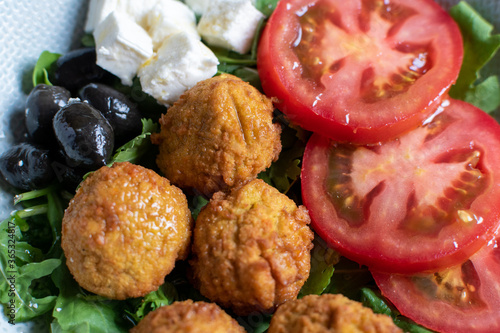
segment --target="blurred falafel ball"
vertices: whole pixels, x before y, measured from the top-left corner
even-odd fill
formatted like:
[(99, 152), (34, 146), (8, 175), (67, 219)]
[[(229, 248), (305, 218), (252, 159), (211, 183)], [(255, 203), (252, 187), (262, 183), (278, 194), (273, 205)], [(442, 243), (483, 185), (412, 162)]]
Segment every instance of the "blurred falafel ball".
[(84, 180), (65, 212), (62, 223), (62, 234), (61, 245), (65, 255), (68, 268), (79, 285), (90, 292), (113, 299), (123, 299), (142, 296), (157, 289), (164, 281), (165, 276), (173, 269), (176, 260), (187, 258), (189, 249), (193, 222), (186, 198), (181, 190), (151, 170), (129, 163), (115, 163), (112, 167), (104, 166), (91, 174)]
[(153, 332), (170, 333), (175, 333), (179, 332), (188, 333), (242, 333), (246, 332), (238, 322), (222, 310), (218, 305), (201, 301), (197, 302), (190, 300), (179, 302), (175, 302), (170, 305), (163, 306), (149, 313), (140, 321), (138, 325), (131, 329), (130, 333), (149, 333)]
[(402, 330), (397, 327), (389, 316), (381, 314), (375, 314), (371, 309), (364, 307), (361, 303), (351, 300), (340, 294), (324, 294), (322, 295), (309, 295), (297, 300), (291, 301), (279, 306), (272, 319), (267, 333), (296, 333), (353, 332), (392, 333), (402, 333)]
[(217, 192), (199, 214), (195, 223), (193, 235), (192, 258), (190, 262), (194, 286), (200, 290), (201, 294), (225, 308), (231, 308), (236, 315), (246, 315), (257, 312), (273, 312), (278, 305), (296, 298), (310, 271), (310, 251), (313, 246), (313, 233), (309, 227), (310, 219), (305, 206), (298, 207), (291, 199), (260, 179), (256, 179), (240, 187), (234, 189), (228, 194)]
[(261, 93), (254, 87), (234, 75), (224, 74), (200, 82), (181, 96), (180, 99), (160, 118), (161, 132), (152, 136), (152, 142), (159, 145), (159, 154), (157, 158), (157, 165), (167, 178), (174, 184), (180, 187), (208, 197), (218, 191), (225, 191), (234, 186), (239, 186), (255, 178), (262, 171), (269, 167), (272, 162), (278, 159), (281, 148), (281, 126), (273, 121), (273, 106), (271, 100)]

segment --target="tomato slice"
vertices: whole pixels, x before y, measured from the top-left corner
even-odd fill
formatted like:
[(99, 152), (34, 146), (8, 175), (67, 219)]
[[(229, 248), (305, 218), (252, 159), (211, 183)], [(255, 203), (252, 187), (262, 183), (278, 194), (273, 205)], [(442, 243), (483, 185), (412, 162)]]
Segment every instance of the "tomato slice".
[(257, 66), (265, 93), (277, 100), (276, 106), (289, 117), (291, 121), (309, 130), (338, 141), (360, 143), (374, 143), (391, 139), (421, 124), (438, 106), (441, 98), (457, 78), (463, 58), (463, 50), (461, 34), (453, 19), (438, 5), (430, 0), (281, 0), (267, 23), (259, 44), (257, 59)]
[(405, 273), (437, 270), (461, 263), (492, 238), (500, 216), (500, 125), (491, 117), (477, 108), (462, 101), (446, 100), (431, 119), (423, 126), (413, 130), (394, 140), (371, 146), (360, 146), (340, 144), (316, 134), (310, 138), (304, 154), (302, 172), (302, 192), (303, 200), (311, 215), (313, 228), (326, 242), (345, 256), (369, 267), (374, 270)]
[(404, 315), (412, 319), (416, 322), (431, 329), (444, 333), (483, 333), (500, 332), (500, 239), (497, 238), (462, 264), (440, 272), (410, 276), (393, 274), (373, 273), (375, 280), (381, 291), (397, 308)]

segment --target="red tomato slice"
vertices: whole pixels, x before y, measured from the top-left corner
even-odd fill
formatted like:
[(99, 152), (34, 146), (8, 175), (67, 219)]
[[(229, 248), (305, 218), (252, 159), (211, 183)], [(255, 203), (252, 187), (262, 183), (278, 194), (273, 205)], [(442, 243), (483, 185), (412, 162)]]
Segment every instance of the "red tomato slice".
[(462, 63), (463, 51), (461, 34), (453, 19), (438, 5), (430, 0), (281, 0), (267, 23), (258, 48), (257, 65), (263, 88), (268, 96), (277, 98), (276, 106), (289, 117), (291, 121), (309, 130), (338, 141), (360, 143), (374, 143), (391, 139), (421, 124), (439, 105), (441, 97), (456, 80)]
[(490, 116), (468, 103), (452, 100), (444, 111), (440, 108), (432, 121), (394, 140), (382, 144), (370, 146), (358, 146), (336, 143), (317, 134), (313, 135), (307, 145), (303, 160), (302, 175), (302, 192), (303, 200), (311, 215), (313, 228), (326, 242), (345, 256), (375, 270), (404, 273), (424, 271), (433, 271), (461, 263), (491, 239), (500, 217), (500, 125)]
[(444, 333), (485, 333), (500, 332), (500, 239), (497, 239), (472, 256), (469, 260), (462, 264), (440, 272), (410, 276), (393, 274), (376, 273), (372, 274), (383, 295), (393, 302), (399, 311), (416, 322), (431, 329)]

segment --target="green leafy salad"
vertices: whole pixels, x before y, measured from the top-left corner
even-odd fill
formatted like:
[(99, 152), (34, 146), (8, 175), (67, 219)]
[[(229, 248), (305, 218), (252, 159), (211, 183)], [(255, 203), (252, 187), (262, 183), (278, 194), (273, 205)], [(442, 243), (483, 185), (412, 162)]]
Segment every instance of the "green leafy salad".
[[(89, 293), (78, 286), (67, 268), (60, 244), (62, 218), (72, 194), (64, 190), (58, 182), (43, 189), (17, 194), (14, 199), (17, 210), (0, 223), (0, 302), (3, 306), (7, 320), (15, 317), (15, 323), (35, 320), (44, 322), (54, 332), (126, 332), (151, 311), (175, 301), (188, 299), (206, 300), (188, 281), (186, 275), (187, 263), (179, 261), (160, 288), (142, 298), (119, 301), (111, 300)], [(449, 93), (452, 98), (464, 100), (493, 115), (500, 105), (500, 83), (497, 75), (484, 77), (483, 68), (493, 57), (500, 46), (500, 34), (492, 34), (493, 27), (465, 2), (461, 2), (449, 11), (460, 27), (464, 42), (464, 62), (458, 80)], [(299, 298), (309, 294), (341, 293), (352, 299), (359, 301), (376, 312), (390, 315), (397, 325), (407, 332), (430, 332), (405, 318), (381, 296), (367, 268), (340, 256), (333, 250), (327, 247), (324, 241), (316, 236), (311, 256), (311, 270), (309, 278), (300, 292)], [(283, 148), (279, 159), (258, 176), (297, 202), (301, 204), (300, 183), (301, 160), (309, 133), (288, 123), (285, 117), (277, 111), (275, 119), (283, 124), (282, 141)], [(150, 135), (159, 130), (158, 119), (165, 109), (150, 98), (140, 100), (140, 108), (149, 111), (142, 121), (142, 133), (116, 150), (111, 163), (129, 161), (156, 170), (155, 159), (158, 150), (149, 140)], [(221, 49), (213, 49), (219, 60), (218, 74), (229, 73), (237, 76), (260, 89), (260, 82), (256, 67), (258, 33), (250, 52), (244, 55)], [(49, 85), (51, 68), (60, 55), (45, 51), (34, 68), (32, 84), (44, 83)], [(234, 317), (249, 332), (265, 332), (269, 325), (270, 315), (253, 315), (246, 317)], [(187, 196), (194, 219), (208, 200), (200, 196)], [(268, 17), (272, 12), (278, 0), (256, 0), (256, 7)], [(136, 89), (140, 89), (140, 83), (136, 79), (132, 88), (117, 84), (117, 89), (129, 95)], [(92, 38), (86, 35), (82, 42), (85, 46), (92, 45)], [(263, 20), (259, 32), (265, 26)]]

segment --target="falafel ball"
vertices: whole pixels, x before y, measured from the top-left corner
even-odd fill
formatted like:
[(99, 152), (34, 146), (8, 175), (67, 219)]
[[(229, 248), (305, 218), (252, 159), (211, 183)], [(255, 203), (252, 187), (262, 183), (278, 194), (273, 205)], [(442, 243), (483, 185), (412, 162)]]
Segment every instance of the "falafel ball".
[(175, 302), (170, 305), (161, 307), (150, 313), (141, 320), (138, 325), (131, 329), (130, 333), (176, 333), (180, 332), (187, 333), (245, 333), (243, 327), (238, 324), (236, 320), (223, 311), (218, 305), (201, 301), (197, 302), (190, 300), (179, 302)]
[(87, 177), (65, 211), (62, 223), (62, 245), (68, 268), (80, 286), (94, 293), (113, 299), (125, 299), (131, 297), (139, 297), (157, 289), (164, 281), (165, 276), (173, 269), (176, 260), (186, 258), (189, 248), (192, 229), (192, 219), (186, 198), (182, 191), (151, 170), (127, 162), (115, 164), (111, 167), (102, 167)]
[(152, 136), (152, 142), (159, 145), (159, 154), (157, 158), (157, 166), (171, 182), (184, 189), (189, 189), (209, 197), (217, 191), (224, 191), (231, 187), (240, 185), (255, 178), (257, 174), (269, 167), (272, 161), (276, 161), (281, 150), (281, 125), (273, 123), (273, 106), (271, 100), (249, 84), (232, 75), (224, 74), (200, 82), (181, 96), (180, 99), (160, 118), (161, 132)]
[(204, 296), (226, 308), (231, 308), (237, 315), (246, 315), (256, 312), (273, 312), (279, 304), (296, 298), (310, 271), (310, 251), (313, 246), (313, 233), (309, 227), (310, 218), (304, 206), (297, 207), (291, 199), (263, 181), (258, 178), (241, 187), (233, 189), (229, 195), (218, 191), (199, 214), (195, 223), (192, 251), (193, 257), (190, 261), (194, 284)]
[(280, 306), (272, 318), (268, 333), (293, 333), (340, 332), (345, 333), (354, 332), (389, 333), (402, 333), (402, 330), (397, 327), (389, 316), (380, 314), (376, 314), (370, 309), (365, 307), (359, 302), (353, 301), (342, 295), (338, 294), (324, 294), (320, 296), (316, 295), (309, 295), (297, 300), (288, 302)]

